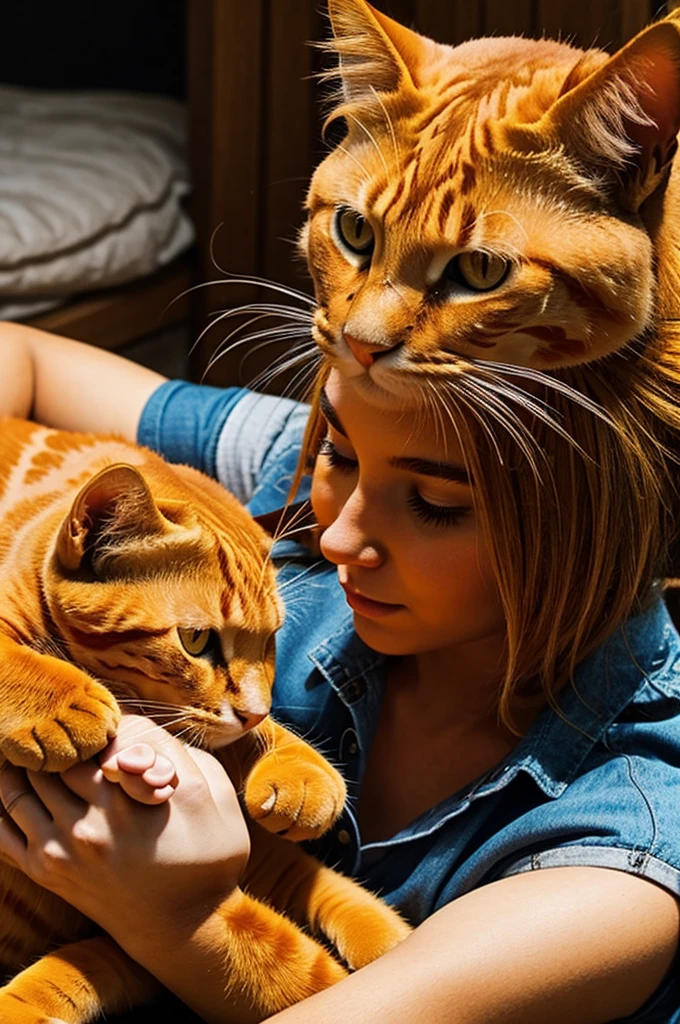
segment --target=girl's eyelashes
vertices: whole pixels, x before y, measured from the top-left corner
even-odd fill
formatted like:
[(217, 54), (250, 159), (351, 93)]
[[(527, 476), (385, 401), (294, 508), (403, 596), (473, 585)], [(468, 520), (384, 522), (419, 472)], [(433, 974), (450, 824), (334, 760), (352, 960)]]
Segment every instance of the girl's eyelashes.
[[(428, 524), (446, 527), (458, 524), (472, 509), (468, 506), (450, 506), (433, 504), (425, 500), (417, 489), (413, 489), (407, 499), (407, 504), (420, 520)], [(357, 461), (341, 454), (329, 438), (324, 438), (319, 447), (319, 454), (327, 458), (331, 467), (345, 473), (352, 473), (356, 470), (358, 465)]]
[(426, 501), (415, 488), (407, 499), (407, 503), (417, 517), (425, 523), (444, 527), (456, 525), (472, 511), (469, 506), (454, 506), (436, 505)]
[(341, 454), (329, 438), (325, 438), (321, 443), (319, 447), (319, 454), (325, 456), (328, 460), (331, 466), (343, 472), (352, 472), (357, 468), (358, 462)]

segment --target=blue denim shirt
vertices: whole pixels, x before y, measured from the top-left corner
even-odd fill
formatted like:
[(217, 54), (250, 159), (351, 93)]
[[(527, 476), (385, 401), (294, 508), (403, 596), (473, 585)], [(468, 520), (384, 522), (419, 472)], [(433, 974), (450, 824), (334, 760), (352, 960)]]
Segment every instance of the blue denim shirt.
[[(604, 866), (647, 877), (678, 896), (680, 886), (680, 639), (659, 597), (577, 666), (572, 683), (559, 694), (559, 712), (547, 707), (506, 759), (480, 778), (437, 804), (386, 841), (362, 843), (355, 811), (367, 757), (381, 705), (387, 658), (368, 648), (352, 630), (353, 617), (337, 581), (335, 567), (311, 557), (291, 540), (274, 549), (288, 617), (277, 639), (277, 671), (273, 709), (275, 716), (315, 744), (345, 774), (350, 798), (340, 820), (327, 836), (310, 846), (312, 853), (365, 883), (402, 910), (414, 924), (475, 887), (512, 874), (561, 865)], [(139, 440), (174, 461), (192, 464), (219, 479), (257, 514), (278, 507), (284, 502), (296, 464), (308, 409), (297, 403), (235, 389), (220, 390), (175, 382), (161, 386), (151, 397), (140, 421)], [(680, 1023), (680, 983), (675, 969), (650, 1000), (627, 1021), (643, 1024)]]

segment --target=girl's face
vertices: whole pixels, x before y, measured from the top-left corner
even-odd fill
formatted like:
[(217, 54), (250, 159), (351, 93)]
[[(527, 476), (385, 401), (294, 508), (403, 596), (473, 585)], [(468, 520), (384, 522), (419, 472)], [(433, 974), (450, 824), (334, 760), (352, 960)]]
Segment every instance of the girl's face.
[(468, 480), (453, 424), (426, 418), (423, 412), (386, 410), (368, 402), (352, 381), (332, 370), (321, 403), (328, 429), (315, 466), (311, 502), (322, 530), (321, 551), (326, 558), (337, 565), (339, 580), (353, 609), (356, 633), (373, 649), (393, 656), (456, 648), (505, 635), (505, 622), (484, 538), (479, 532), (472, 506), (472, 481)]

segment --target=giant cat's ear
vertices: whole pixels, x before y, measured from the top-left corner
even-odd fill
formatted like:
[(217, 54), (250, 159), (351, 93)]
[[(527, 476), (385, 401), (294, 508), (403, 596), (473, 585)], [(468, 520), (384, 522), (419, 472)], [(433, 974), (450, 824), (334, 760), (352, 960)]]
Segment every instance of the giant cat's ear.
[(363, 0), (328, 0), (328, 10), (335, 41), (329, 46), (339, 54), (339, 68), (345, 101), (349, 103), (373, 98), (373, 91), (387, 93), (414, 86), (418, 79), (423, 57), (423, 47), (428, 41), (379, 12)]
[(171, 519), (162, 514), (144, 478), (135, 467), (125, 464), (116, 464), (102, 470), (83, 486), (74, 501), (69, 514), (64, 521), (57, 538), (55, 553), (60, 564), (70, 571), (80, 567), (86, 552), (91, 552), (98, 543), (121, 544), (133, 538), (137, 540), (165, 536), (177, 529)]
[(647, 28), (596, 70), (590, 71), (588, 54), (574, 69), (563, 87), (562, 95), (539, 123), (537, 129), (558, 137), (579, 161), (602, 174), (613, 173), (621, 206), (631, 212), (637, 212), (642, 204), (666, 180), (677, 145), (676, 137), (680, 129), (680, 12)]

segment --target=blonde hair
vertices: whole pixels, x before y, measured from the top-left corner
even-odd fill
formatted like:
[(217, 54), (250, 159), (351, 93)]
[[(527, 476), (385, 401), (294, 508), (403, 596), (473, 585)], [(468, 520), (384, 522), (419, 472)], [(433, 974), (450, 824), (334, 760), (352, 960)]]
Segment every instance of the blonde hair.
[[(468, 468), (474, 481), (475, 511), (488, 546), (507, 625), (505, 673), (499, 696), (499, 719), (516, 733), (512, 709), (539, 699), (554, 704), (557, 690), (570, 679), (576, 665), (630, 617), (644, 610), (654, 598), (656, 581), (669, 573), (669, 547), (675, 529), (672, 439), (680, 425), (680, 360), (661, 359), (661, 342), (653, 341), (637, 353), (630, 349), (600, 362), (552, 374), (598, 405), (601, 416), (549, 385), (539, 397), (563, 430), (536, 416), (528, 425), (537, 455), (538, 473), (511, 432), (501, 429), (492, 434), (460, 407), (456, 423)], [(312, 467), (325, 427), (318, 400), (331, 366), (322, 365), (311, 398), (312, 410), (304, 439), (297, 480)]]

